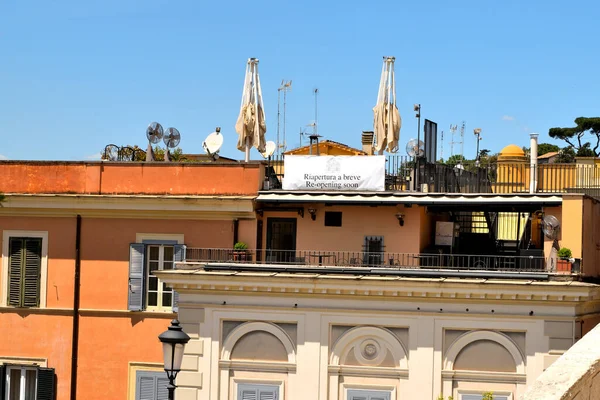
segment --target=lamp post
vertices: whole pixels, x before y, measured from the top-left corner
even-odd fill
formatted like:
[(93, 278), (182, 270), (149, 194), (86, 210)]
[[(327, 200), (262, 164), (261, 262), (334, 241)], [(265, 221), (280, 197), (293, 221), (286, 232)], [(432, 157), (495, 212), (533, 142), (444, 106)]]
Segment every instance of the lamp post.
[(475, 128), (474, 131), (474, 135), (478, 138), (476, 139), (477, 143), (477, 148), (476, 161), (476, 165), (479, 165), (480, 161), (479, 147), (479, 143), (481, 139), (480, 135), (482, 130), (480, 129), (482, 128)]
[(168, 330), (159, 335), (159, 339), (163, 346), (164, 368), (169, 380), (169, 384), (167, 387), (169, 400), (174, 400), (174, 392), (176, 387), (174, 383), (177, 375), (180, 370), (184, 353), (184, 345), (191, 339), (182, 329), (178, 320), (174, 319), (168, 329)]
[(418, 166), (420, 157), (420, 134), (421, 108), (421, 104), (414, 104), (415, 117), (418, 119), (418, 127), (417, 146), (418, 150), (417, 151), (417, 155), (415, 156), (414, 169), (414, 190), (417, 191), (419, 190), (418, 170)]

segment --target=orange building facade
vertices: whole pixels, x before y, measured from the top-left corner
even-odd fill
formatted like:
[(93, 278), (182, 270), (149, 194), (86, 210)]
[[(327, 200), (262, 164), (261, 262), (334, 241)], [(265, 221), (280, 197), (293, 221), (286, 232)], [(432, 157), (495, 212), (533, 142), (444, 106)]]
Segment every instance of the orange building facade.
[[(184, 246), (211, 248), (232, 248), (235, 241), (243, 241), (251, 246), (256, 244), (256, 222), (253, 204), (264, 172), (260, 164), (240, 164), (178, 165), (127, 163), (4, 162), (0, 167), (0, 192), (6, 194), (0, 208), (0, 230), (2, 234), (2, 267), (0, 277), (0, 368), (7, 379), (2, 381), (0, 398), (21, 399), (135, 399), (141, 384), (155, 385), (165, 375), (162, 369), (162, 352), (157, 337), (176, 316), (177, 305), (176, 295), (153, 276), (152, 271), (172, 268), (175, 261), (182, 259)], [(136, 287), (136, 267), (141, 269), (137, 275), (142, 285)], [(142, 257), (136, 266), (136, 256)]]

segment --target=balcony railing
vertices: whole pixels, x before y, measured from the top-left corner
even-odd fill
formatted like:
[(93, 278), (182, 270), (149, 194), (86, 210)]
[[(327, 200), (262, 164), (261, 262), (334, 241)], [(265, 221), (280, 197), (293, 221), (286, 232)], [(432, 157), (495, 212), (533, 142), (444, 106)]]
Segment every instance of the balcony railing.
[[(397, 155), (386, 155), (385, 189), (389, 191), (408, 191), (412, 190), (439, 193), (524, 193), (532, 190), (537, 193), (586, 193), (594, 196), (600, 193), (600, 165), (571, 163), (567, 164), (550, 163), (537, 165), (532, 175), (529, 162), (498, 162), (488, 163), (484, 161), (478, 164), (472, 161), (455, 164), (429, 163), (421, 162), (416, 165), (411, 157)], [(270, 161), (267, 168), (268, 189), (280, 189), (285, 174), (283, 158)], [(418, 184), (413, 188), (414, 180)]]
[(404, 269), (445, 269), (465, 271), (500, 271), (523, 272), (553, 272), (547, 271), (545, 257), (527, 256), (447, 254), (440, 254), (373, 252), (326, 251), (318, 250), (237, 250), (217, 248), (186, 248), (186, 262), (209, 263), (250, 263), (297, 266), (332, 267), (342, 267)]

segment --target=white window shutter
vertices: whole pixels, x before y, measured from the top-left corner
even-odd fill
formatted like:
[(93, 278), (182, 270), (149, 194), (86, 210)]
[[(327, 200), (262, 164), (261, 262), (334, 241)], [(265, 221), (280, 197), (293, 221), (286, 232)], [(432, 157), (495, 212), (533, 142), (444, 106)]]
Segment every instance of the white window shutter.
[[(176, 263), (178, 262), (185, 261), (186, 251), (186, 246), (178, 244), (174, 246), (174, 251), (173, 255), (174, 269), (176, 268)], [(172, 308), (172, 312), (178, 312), (179, 294), (173, 289)]]

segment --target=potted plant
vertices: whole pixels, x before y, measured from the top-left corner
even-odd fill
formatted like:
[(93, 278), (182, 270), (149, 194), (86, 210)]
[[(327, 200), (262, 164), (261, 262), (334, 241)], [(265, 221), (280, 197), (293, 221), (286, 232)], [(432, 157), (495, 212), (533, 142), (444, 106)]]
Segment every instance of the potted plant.
[(560, 273), (571, 273), (572, 267), (572, 253), (570, 249), (562, 247), (557, 254), (558, 259), (557, 262), (557, 271)]
[(237, 242), (236, 244), (235, 242), (233, 254), (234, 261), (241, 261), (243, 262), (247, 260), (248, 252), (248, 247), (246, 243), (242, 242)]

